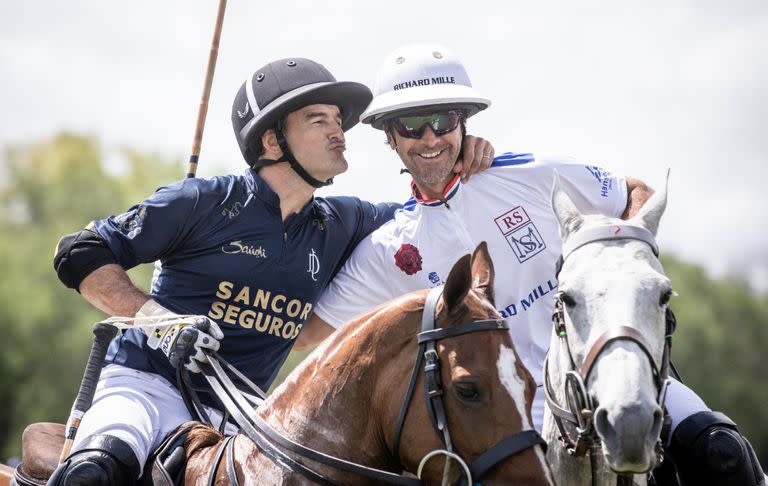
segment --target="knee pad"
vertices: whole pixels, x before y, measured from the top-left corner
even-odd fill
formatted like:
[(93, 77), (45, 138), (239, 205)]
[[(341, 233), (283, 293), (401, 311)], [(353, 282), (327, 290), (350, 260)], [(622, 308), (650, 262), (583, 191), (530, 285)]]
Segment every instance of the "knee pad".
[(698, 485), (765, 485), (765, 477), (754, 451), (748, 441), (738, 431), (734, 422), (722, 413), (706, 411), (697, 413), (687, 418), (679, 424), (673, 433), (669, 447), (669, 452), (677, 468), (678, 475), (682, 483), (687, 486)]
[(96, 435), (91, 437), (79, 446), (78, 450), (70, 455), (65, 462), (59, 465), (49, 480), (46, 486), (83, 486), (87, 485), (100, 486), (131, 486), (137, 483), (140, 467), (137, 459), (132, 449), (123, 441), (113, 436), (105, 435)]

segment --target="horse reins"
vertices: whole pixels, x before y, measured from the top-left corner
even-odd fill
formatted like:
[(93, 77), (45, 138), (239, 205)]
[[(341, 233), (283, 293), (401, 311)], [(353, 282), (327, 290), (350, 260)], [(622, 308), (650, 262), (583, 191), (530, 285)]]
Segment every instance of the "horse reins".
[[(443, 393), (436, 342), (443, 339), (480, 331), (509, 330), (508, 324), (502, 319), (479, 320), (447, 328), (435, 328), (435, 309), (443, 288), (437, 287), (428, 293), (422, 319), (422, 330), (417, 336), (419, 350), (406, 395), (398, 420), (393, 443), (393, 456), (399, 459), (399, 446), (401, 434), (422, 362), (424, 362), (424, 389), (428, 413), (438, 435), (446, 448), (430, 452), (422, 459), (417, 472), (417, 478), (408, 477), (351, 462), (304, 446), (281, 434), (254, 412), (253, 407), (227, 375), (221, 363), (230, 370), (235, 370), (214, 353), (209, 354), (209, 364), (200, 365), (205, 377), (218, 399), (249, 438), (274, 462), (302, 475), (308, 479), (322, 485), (341, 486), (289, 456), (285, 449), (316, 462), (382, 482), (407, 486), (420, 486), (424, 484), (420, 478), (423, 467), (431, 459), (439, 455), (445, 455), (459, 462), (462, 472), (456, 486), (474, 485), (473, 478), (481, 477), (489, 470), (503, 460), (526, 449), (539, 445), (546, 447), (545, 440), (534, 430), (526, 430), (504, 439), (491, 447), (469, 464), (456, 452), (451, 442), (442, 398)], [(248, 386), (255, 386), (241, 374), (237, 376)], [(221, 451), (232, 448), (231, 442), (221, 446)], [(227, 465), (231, 475), (231, 452)], [(209, 478), (216, 478), (214, 469)]]
[[(593, 421), (595, 409), (591, 397), (587, 391), (586, 385), (597, 359), (609, 344), (618, 341), (629, 341), (638, 345), (648, 359), (652, 369), (654, 382), (657, 389), (657, 403), (664, 411), (664, 430), (670, 426), (670, 418), (664, 405), (669, 382), (669, 369), (674, 367), (671, 363), (671, 338), (676, 326), (675, 316), (669, 306), (665, 310), (665, 337), (661, 365), (657, 365), (646, 339), (634, 328), (627, 326), (621, 326), (610, 329), (600, 335), (590, 348), (581, 366), (577, 366), (568, 343), (562, 294), (555, 294), (555, 306), (552, 318), (555, 330), (568, 353), (571, 369), (566, 372), (564, 387), (568, 410), (556, 401), (548, 373), (549, 353), (544, 362), (545, 398), (560, 433), (558, 439), (570, 455), (582, 458), (592, 447), (600, 442), (594, 427)], [(650, 246), (655, 256), (659, 256), (658, 246), (652, 233), (644, 228), (627, 225), (611, 225), (585, 229), (574, 234), (563, 245), (563, 253), (557, 265), (558, 275), (566, 258), (576, 249), (593, 242), (609, 240), (635, 240), (644, 242)], [(564, 422), (568, 422), (575, 426), (577, 435), (575, 441), (566, 429)], [(662, 457), (661, 438), (656, 443), (656, 452), (659, 462)], [(626, 483), (624, 475), (619, 474), (619, 484)], [(594, 480), (594, 463), (592, 466)]]

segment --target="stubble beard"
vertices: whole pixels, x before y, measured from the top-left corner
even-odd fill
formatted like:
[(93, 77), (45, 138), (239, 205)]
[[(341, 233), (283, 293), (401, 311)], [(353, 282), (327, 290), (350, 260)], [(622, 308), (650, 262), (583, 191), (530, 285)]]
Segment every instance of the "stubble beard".
[(444, 185), (448, 183), (453, 173), (453, 168), (456, 162), (457, 156), (449, 157), (449, 160), (437, 167), (427, 167), (421, 166), (416, 160), (419, 155), (407, 156), (408, 163), (404, 163), (416, 182), (437, 190), (438, 188), (441, 193)]
[(414, 179), (418, 182), (431, 187), (436, 186), (442, 183), (444, 184), (448, 182), (449, 177), (453, 174), (453, 164), (436, 169), (421, 170), (417, 167), (409, 169)]
[(331, 156), (325, 165), (325, 168), (329, 171), (328, 177), (332, 178), (345, 172), (348, 170), (348, 163), (342, 153), (337, 156)]

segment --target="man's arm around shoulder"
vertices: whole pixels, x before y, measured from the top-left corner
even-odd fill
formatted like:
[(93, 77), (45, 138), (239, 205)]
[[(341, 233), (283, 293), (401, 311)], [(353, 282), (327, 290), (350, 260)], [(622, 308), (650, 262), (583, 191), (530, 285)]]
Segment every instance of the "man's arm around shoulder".
[(627, 203), (626, 208), (620, 219), (628, 220), (637, 214), (639, 210), (655, 191), (649, 186), (641, 180), (630, 177), (626, 177), (627, 191)]
[(334, 332), (335, 328), (313, 313), (309, 320), (305, 322), (297, 339), (294, 344), (293, 349), (298, 351), (307, 349), (318, 344), (323, 340)]

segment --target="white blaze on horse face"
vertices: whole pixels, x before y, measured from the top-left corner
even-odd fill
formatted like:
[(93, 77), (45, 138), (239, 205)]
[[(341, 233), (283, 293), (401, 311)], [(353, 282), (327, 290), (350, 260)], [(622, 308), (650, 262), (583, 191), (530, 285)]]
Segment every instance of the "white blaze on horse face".
[(502, 344), (500, 348), (499, 358), (497, 364), (500, 381), (510, 395), (519, 415), (521, 416), (523, 430), (528, 430), (533, 428), (528, 418), (525, 408), (525, 383), (516, 372), (516, 357), (513, 349), (509, 348)]
[[(500, 347), (499, 358), (497, 364), (500, 381), (511, 397), (521, 418), (521, 426), (522, 430), (528, 430), (533, 429), (525, 409), (525, 383), (516, 372), (516, 359), (514, 350), (502, 344)], [(535, 447), (534, 451), (541, 465), (542, 469), (546, 472), (547, 478), (550, 484), (555, 484), (543, 453), (539, 447)]]

